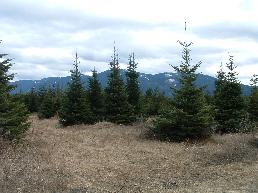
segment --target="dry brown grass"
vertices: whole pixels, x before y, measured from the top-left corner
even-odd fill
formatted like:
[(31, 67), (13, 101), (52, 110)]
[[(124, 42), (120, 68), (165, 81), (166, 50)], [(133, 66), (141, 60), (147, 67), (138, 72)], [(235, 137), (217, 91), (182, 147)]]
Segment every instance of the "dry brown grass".
[(19, 144), (12, 144), (0, 140), (0, 192), (6, 193), (13, 192), (48, 192), (55, 193), (110, 192), (162, 192), (258, 192), (258, 148), (251, 144), (252, 136), (236, 134), (234, 135), (216, 136), (202, 144), (170, 143), (144, 139), (141, 134), (145, 131), (142, 125), (128, 126), (120, 126), (105, 122), (90, 126), (77, 126), (61, 128), (56, 119), (46, 120), (39, 120), (33, 115), (32, 125), (25, 139)]

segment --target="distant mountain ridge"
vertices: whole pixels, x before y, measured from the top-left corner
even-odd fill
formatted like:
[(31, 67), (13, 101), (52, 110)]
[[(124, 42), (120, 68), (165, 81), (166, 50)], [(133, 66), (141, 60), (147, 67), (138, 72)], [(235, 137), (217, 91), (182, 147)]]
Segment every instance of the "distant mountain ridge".
[[(178, 80), (178, 73), (163, 72), (165, 73), (154, 74), (154, 75), (150, 74), (140, 73), (139, 80), (140, 88), (143, 93), (149, 88), (155, 89), (156, 88), (158, 89), (167, 96), (172, 94), (171, 88), (179, 88), (180, 86)], [(17, 86), (13, 93), (20, 93), (18, 92), (24, 93), (28, 92), (34, 87), (38, 89), (45, 87), (59, 86), (61, 89), (65, 89), (71, 78), (69, 76), (65, 77), (54, 77), (44, 78), (40, 80), (21, 80), (11, 83)], [(205, 86), (205, 92), (212, 94), (215, 88), (215, 82), (216, 78), (207, 75), (199, 74), (196, 83), (197, 86), (201, 87)], [(104, 89), (107, 84), (108, 76), (110, 72), (108, 70), (98, 74), (99, 81)], [(244, 95), (249, 95), (251, 91), (251, 87), (246, 85), (242, 85), (242, 88)], [(88, 84), (88, 78), (91, 76), (83, 75), (82, 80), (85, 84), (86, 88)], [(121, 75), (125, 81), (125, 70), (121, 70)]]

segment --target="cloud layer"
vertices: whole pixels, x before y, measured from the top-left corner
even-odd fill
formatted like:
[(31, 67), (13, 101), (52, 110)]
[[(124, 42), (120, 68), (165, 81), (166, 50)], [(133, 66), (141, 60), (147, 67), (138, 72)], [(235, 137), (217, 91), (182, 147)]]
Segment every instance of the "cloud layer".
[[(239, 76), (244, 83), (249, 83), (249, 79), (253, 73), (258, 73), (258, 27), (256, 23), (258, 3), (251, 0), (231, 0), (225, 1), (221, 0), (213, 1), (202, 0), (190, 1), (185, 0), (181, 1), (172, 0), (149, 1), (145, 0), (139, 1), (134, 0), (128, 1), (120, 1), (116, 0), (104, 1), (77, 0), (73, 1), (63, 0), (52, 1), (48, 0), (1, 0), (0, 13), (0, 39), (4, 40), (0, 47), (0, 51), (8, 53), (10, 57), (15, 59), (12, 71), (17, 73), (16, 79), (38, 79), (51, 76), (65, 76), (69, 73), (76, 49), (80, 57), (81, 65), (80, 67), (83, 73), (89, 73), (95, 66), (98, 71), (107, 70), (113, 48), (113, 42), (116, 41), (122, 69), (124, 68), (130, 52), (135, 51), (139, 65), (139, 71), (152, 74), (172, 70), (169, 64), (179, 64), (180, 60), (181, 48), (176, 40), (184, 40), (194, 42), (192, 49), (193, 62), (203, 61), (200, 72), (215, 76), (221, 62), (226, 63), (228, 59), (228, 53), (233, 54), (238, 65)], [(187, 19), (187, 32), (184, 31), (184, 23)]]

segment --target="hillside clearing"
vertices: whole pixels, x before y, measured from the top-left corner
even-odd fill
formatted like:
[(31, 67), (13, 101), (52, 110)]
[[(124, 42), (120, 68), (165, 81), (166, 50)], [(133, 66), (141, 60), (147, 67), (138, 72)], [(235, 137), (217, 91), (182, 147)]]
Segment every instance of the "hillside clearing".
[(0, 158), (0, 192), (6, 193), (23, 192), (79, 193), (86, 192), (159, 192), (163, 193), (168, 192), (258, 192), (258, 147), (252, 143), (252, 135), (239, 134), (220, 136), (216, 136), (202, 144), (170, 143), (144, 139), (142, 134), (146, 131), (142, 125), (128, 126), (121, 126), (104, 122), (89, 126), (84, 125), (62, 128), (58, 125), (57, 119), (39, 120), (33, 115), (31, 119), (32, 124), (25, 139), (19, 144), (12, 144), (6, 141), (1, 141)]

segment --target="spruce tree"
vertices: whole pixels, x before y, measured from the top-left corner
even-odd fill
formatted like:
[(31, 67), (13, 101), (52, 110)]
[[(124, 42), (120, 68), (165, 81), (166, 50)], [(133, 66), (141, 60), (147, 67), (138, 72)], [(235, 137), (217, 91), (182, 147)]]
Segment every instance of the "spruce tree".
[(134, 110), (134, 114), (139, 114), (140, 108), (139, 104), (140, 94), (139, 82), (138, 81), (139, 74), (136, 70), (138, 63), (135, 62), (135, 57), (133, 52), (130, 56), (129, 54), (129, 61), (126, 74), (127, 82), (126, 89), (128, 96), (128, 100), (129, 104), (131, 104)]
[(218, 72), (217, 76), (217, 80), (215, 84), (216, 88), (215, 89), (215, 119), (218, 125), (217, 132), (223, 133), (238, 132), (241, 128), (241, 122), (245, 114), (244, 109), (244, 101), (242, 96), (241, 85), (237, 78), (237, 74), (235, 70), (237, 66), (233, 63), (233, 56), (229, 56), (229, 63), (226, 64), (228, 71), (226, 74), (222, 69)]
[(41, 104), (39, 108), (38, 117), (42, 119), (46, 118), (47, 119), (52, 117), (55, 116), (56, 112), (55, 99), (53, 91), (50, 88), (47, 90), (46, 91), (43, 96), (44, 96)]
[(76, 52), (76, 55), (75, 60), (73, 65), (74, 69), (70, 71), (71, 73), (71, 82), (70, 82), (66, 91), (64, 95), (61, 107), (59, 114), (60, 119), (60, 123), (64, 126), (79, 124), (90, 124), (93, 122), (92, 113), (91, 113), (85, 90), (84, 91), (83, 85), (81, 81), (81, 74), (78, 68), (79, 61), (78, 60), (78, 56)]
[(11, 63), (11, 59), (7, 59), (3, 58), (8, 55), (6, 54), (0, 54), (0, 132), (1, 136), (11, 139), (17, 139), (21, 138), (27, 129), (29, 125), (28, 121), (27, 123), (28, 117), (28, 112), (24, 104), (20, 103), (17, 101), (12, 97), (11, 98), (10, 91), (15, 88), (14, 87), (9, 85), (9, 81), (10, 81), (14, 78), (14, 74), (12, 74), (8, 73), (8, 72), (12, 65)]
[(177, 90), (174, 89), (173, 97), (172, 99), (173, 107), (164, 110), (154, 123), (153, 131), (158, 137), (176, 140), (194, 139), (198, 139), (203, 138), (209, 136), (209, 127), (211, 119), (210, 111), (209, 107), (206, 103), (204, 95), (201, 88), (196, 88), (195, 83), (197, 76), (196, 70), (200, 67), (201, 62), (194, 65), (189, 64), (191, 60), (190, 55), (190, 47), (192, 43), (189, 44), (184, 42), (178, 42), (183, 46), (182, 59), (180, 66), (172, 66), (173, 69), (176, 70), (179, 75), (180, 88)]
[(58, 113), (61, 107), (62, 100), (63, 96), (63, 92), (59, 85), (59, 84), (55, 87), (54, 92), (54, 102), (55, 112)]
[(145, 116), (149, 117), (150, 116), (154, 116), (159, 115), (160, 111), (168, 105), (168, 101), (164, 94), (159, 91), (158, 88), (154, 89), (148, 88), (150, 89), (147, 89), (144, 96), (141, 102), (142, 112)]
[(121, 77), (119, 63), (118, 54), (116, 54), (116, 50), (114, 46), (114, 53), (112, 59), (110, 63), (110, 74), (108, 78), (108, 82), (107, 86), (105, 90), (106, 96), (105, 100), (106, 108), (106, 112), (107, 120), (108, 120), (115, 123), (119, 123), (126, 124), (130, 123), (135, 120), (134, 119), (132, 106), (128, 103), (128, 100), (126, 92), (124, 83)]
[(99, 81), (97, 76), (97, 72), (94, 67), (94, 69), (92, 72), (92, 76), (89, 80), (89, 89), (88, 91), (89, 95), (89, 99), (91, 110), (94, 116), (94, 122), (103, 120), (104, 116), (104, 100), (102, 91), (100, 82)]
[(34, 112), (38, 112), (39, 103), (39, 99), (38, 94), (35, 88), (36, 87), (32, 87), (29, 93), (27, 94), (26, 95), (25, 99), (25, 103), (29, 111), (29, 112), (34, 113)]
[(249, 96), (248, 112), (249, 112), (251, 121), (258, 123), (258, 75), (253, 75), (253, 76), (251, 80), (251, 84), (252, 88), (250, 98)]

